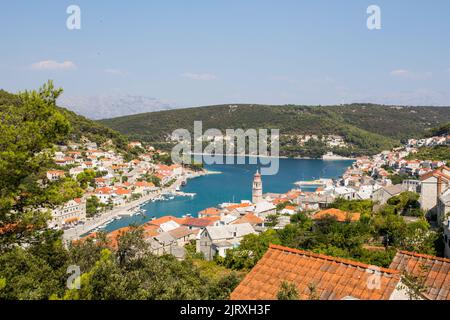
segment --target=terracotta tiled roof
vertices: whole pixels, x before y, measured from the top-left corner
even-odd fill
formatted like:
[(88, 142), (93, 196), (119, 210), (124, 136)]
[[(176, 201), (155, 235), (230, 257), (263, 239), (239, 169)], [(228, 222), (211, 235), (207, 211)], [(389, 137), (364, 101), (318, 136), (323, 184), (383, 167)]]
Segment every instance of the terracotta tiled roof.
[(264, 222), (264, 220), (251, 213), (249, 213), (238, 219), (233, 222), (232, 224), (236, 224), (249, 223), (253, 225), (260, 224)]
[(146, 181), (139, 182), (139, 181), (135, 183), (135, 186), (138, 187), (152, 187), (156, 186), (154, 184), (150, 182), (144, 182)]
[(390, 268), (399, 270), (401, 272), (406, 272), (418, 276), (422, 275), (425, 279), (425, 286), (426, 290), (424, 295), (428, 298), (434, 300), (450, 300), (450, 259), (441, 258), (433, 256), (403, 251), (398, 251), (391, 264)]
[(169, 233), (173, 238), (178, 239), (194, 234), (193, 230), (191, 230), (188, 228), (184, 226), (177, 228), (170, 231), (169, 232)]
[(221, 211), (219, 209), (215, 208), (209, 208), (205, 209), (199, 212), (200, 215), (220, 215)]
[(287, 198), (291, 200), (295, 200), (296, 198), (302, 194), (302, 192), (297, 190), (294, 190), (290, 191), (286, 194)]
[(221, 219), (220, 217), (216, 216), (207, 216), (202, 218), (202, 219), (208, 220), (212, 222), (220, 221)]
[(118, 195), (127, 195), (131, 193), (131, 191), (126, 189), (121, 188), (117, 188), (114, 192)]
[(215, 221), (209, 220), (211, 219), (202, 218), (198, 218), (188, 217), (187, 219), (186, 217), (182, 223), (182, 225), (188, 226), (195, 227), (203, 228), (214, 224)]
[(148, 238), (149, 237), (156, 236), (160, 233), (158, 231), (159, 227), (155, 225), (148, 224), (144, 224), (143, 226), (144, 232), (144, 237)]
[(64, 171), (58, 170), (51, 170), (47, 172), (48, 174), (55, 175), (64, 175), (65, 173)]
[(155, 219), (147, 223), (150, 225), (154, 225), (159, 226), (164, 223), (166, 223), (170, 221), (174, 221), (179, 224), (181, 224), (184, 220), (183, 218), (179, 218), (172, 216), (162, 216), (162, 217)]
[(290, 200), (286, 198), (277, 198), (275, 199), (271, 202), (275, 205), (281, 204), (284, 203), (291, 201)]
[(436, 177), (441, 177), (447, 180), (450, 180), (450, 176), (442, 171), (446, 170), (444, 171), (450, 171), (450, 168), (446, 167), (447, 166), (442, 166), (442, 167), (422, 175), (421, 177), (420, 175), (420, 180), (423, 181), (433, 176)]
[[(298, 298), (303, 300), (311, 298), (311, 286), (315, 287), (315, 295), (321, 300), (340, 300), (346, 297), (351, 297), (364, 300), (384, 300), (389, 299), (400, 280), (400, 271), (370, 266), (365, 264), (344, 259), (337, 258), (289, 248), (276, 245), (270, 245), (269, 250), (236, 288), (231, 295), (232, 300), (275, 300), (283, 280), (296, 285), (298, 294)], [(370, 285), (376, 269), (379, 276), (379, 287)]]
[(13, 232), (18, 228), (18, 223), (13, 223), (15, 224), (8, 224), (0, 227), (0, 235), (2, 235), (6, 233)]
[(336, 220), (340, 222), (344, 222), (350, 219), (350, 221), (359, 221), (360, 217), (360, 213), (351, 213), (340, 210), (340, 209), (331, 208), (329, 209), (323, 210), (316, 213), (313, 217), (313, 219), (323, 219), (327, 217), (332, 217), (336, 218)]
[(102, 188), (99, 188), (95, 190), (95, 193), (98, 194), (110, 194), (114, 191), (110, 188), (106, 187)]
[(114, 249), (117, 249), (118, 247), (118, 243), (119, 237), (120, 237), (127, 233), (132, 228), (128, 227), (126, 227), (116, 230), (113, 231), (107, 234), (108, 246)]
[(241, 208), (245, 208), (253, 205), (250, 203), (241, 203), (239, 204), (233, 204), (226, 207), (227, 210), (231, 211), (235, 209)]

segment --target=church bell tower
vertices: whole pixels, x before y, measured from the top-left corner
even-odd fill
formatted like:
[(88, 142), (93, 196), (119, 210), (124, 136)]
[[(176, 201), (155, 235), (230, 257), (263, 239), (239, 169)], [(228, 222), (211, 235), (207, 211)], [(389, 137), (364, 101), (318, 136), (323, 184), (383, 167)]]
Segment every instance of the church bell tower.
[(253, 180), (252, 197), (252, 202), (255, 204), (262, 201), (263, 200), (262, 185), (261, 175), (260, 174), (258, 169), (255, 175)]

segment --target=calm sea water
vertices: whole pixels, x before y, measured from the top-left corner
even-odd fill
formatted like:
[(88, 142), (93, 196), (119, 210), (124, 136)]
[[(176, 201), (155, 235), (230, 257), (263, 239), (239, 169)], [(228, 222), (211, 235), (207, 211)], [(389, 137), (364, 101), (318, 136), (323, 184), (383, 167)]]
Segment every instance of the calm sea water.
[[(248, 158), (245, 165), (208, 165), (204, 167), (209, 170), (222, 172), (221, 173), (204, 176), (189, 180), (186, 186), (181, 190), (190, 193), (196, 193), (196, 197), (177, 197), (172, 200), (151, 202), (144, 205), (145, 214), (119, 219), (105, 226), (104, 231), (112, 231), (133, 224), (142, 224), (150, 220), (154, 217), (160, 217), (166, 215), (171, 215), (180, 217), (186, 214), (197, 216), (198, 212), (208, 207), (213, 207), (225, 202), (239, 202), (243, 200), (251, 200), (251, 192), (253, 177), (259, 165), (248, 164)], [(322, 178), (337, 178), (343, 174), (347, 167), (351, 166), (353, 161), (349, 160), (335, 161), (328, 161), (311, 159), (280, 159), (280, 166), (278, 174), (271, 176), (263, 176), (263, 192), (284, 193), (294, 188), (294, 183), (300, 180), (308, 180)]]

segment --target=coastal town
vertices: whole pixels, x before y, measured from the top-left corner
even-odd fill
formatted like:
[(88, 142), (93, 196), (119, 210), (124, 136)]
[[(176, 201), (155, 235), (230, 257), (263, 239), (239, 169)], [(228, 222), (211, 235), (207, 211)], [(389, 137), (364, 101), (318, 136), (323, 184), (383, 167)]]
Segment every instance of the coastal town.
[[(235, 203), (220, 203), (217, 207), (205, 208), (195, 216), (181, 214), (177, 216), (165, 216), (154, 218), (142, 226), (145, 231), (145, 239), (151, 251), (157, 255), (171, 254), (182, 260), (186, 255), (185, 245), (196, 243), (196, 251), (210, 261), (216, 256), (225, 257), (227, 250), (237, 247), (245, 235), (262, 233), (268, 229), (281, 229), (288, 225), (292, 216), (299, 212), (306, 212), (311, 218), (316, 220), (331, 216), (340, 222), (360, 220), (360, 213), (352, 213), (328, 207), (337, 199), (354, 200), (372, 200), (380, 208), (392, 198), (408, 191), (420, 195), (420, 209), (436, 221), (435, 227), (444, 231), (445, 256), (450, 257), (450, 227), (448, 215), (450, 211), (450, 170), (443, 161), (416, 160), (414, 155), (419, 147), (427, 146), (450, 145), (450, 136), (438, 136), (420, 140), (410, 139), (404, 146), (371, 156), (357, 158), (338, 180), (323, 178), (312, 181), (298, 181), (293, 189), (283, 194), (263, 193), (263, 178), (259, 172), (255, 173), (252, 189), (252, 198)], [(209, 173), (202, 168), (194, 170), (177, 164), (168, 165), (156, 162), (154, 157), (166, 153), (136, 141), (129, 144), (128, 149), (138, 148), (142, 151), (137, 158), (126, 161), (121, 154), (88, 141), (83, 143), (74, 143), (59, 147), (54, 159), (58, 169), (47, 171), (47, 180), (53, 181), (67, 177), (80, 181), (90, 172), (90, 178), (84, 194), (53, 210), (49, 227), (64, 230), (64, 239), (69, 242), (96, 237), (96, 232), (112, 220), (140, 213), (140, 206), (149, 201), (164, 201), (164, 195), (177, 196), (193, 196), (179, 190), (189, 179)], [(126, 227), (106, 234), (112, 246), (117, 245), (118, 238), (131, 228)], [(412, 212), (403, 217), (409, 221), (416, 221), (420, 218)], [(402, 177), (401, 181), (395, 181), (394, 177)]]
[(4, 49), (0, 53), (0, 302), (16, 316), (31, 312), (60, 318), (72, 314), (129, 317), (132, 312), (161, 313), (168, 319), (276, 319), (309, 314), (329, 316), (361, 317), (353, 305), (370, 305), (365, 312), (377, 317), (401, 317), (427, 306), (443, 310), (450, 300), (450, 59), (450, 42), (442, 41), (450, 31), (450, 1), (262, 1), (31, 1), (4, 2), (2, 13)]

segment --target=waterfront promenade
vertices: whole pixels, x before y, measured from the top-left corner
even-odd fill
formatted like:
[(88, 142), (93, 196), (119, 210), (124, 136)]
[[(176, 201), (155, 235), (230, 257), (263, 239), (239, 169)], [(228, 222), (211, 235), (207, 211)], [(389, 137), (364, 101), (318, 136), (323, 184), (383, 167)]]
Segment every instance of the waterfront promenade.
[(131, 202), (127, 203), (124, 205), (116, 207), (97, 216), (86, 220), (84, 224), (73, 227), (64, 231), (63, 238), (65, 242), (70, 242), (78, 239), (83, 235), (90, 232), (95, 229), (104, 225), (116, 218), (126, 215), (130, 215), (138, 211), (139, 207), (147, 202), (152, 200), (164, 194), (177, 194), (182, 195), (183, 193), (176, 190), (182, 185), (183, 181), (209, 174), (218, 173), (216, 172), (203, 171), (201, 172), (194, 172), (178, 177), (176, 181), (170, 186), (161, 189), (156, 192), (151, 193)]

